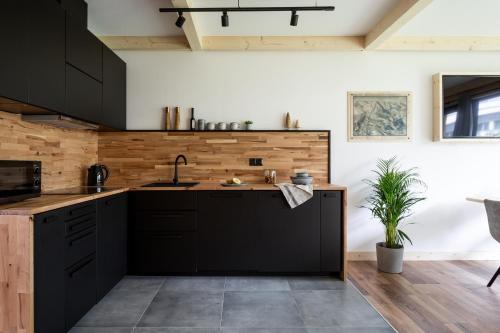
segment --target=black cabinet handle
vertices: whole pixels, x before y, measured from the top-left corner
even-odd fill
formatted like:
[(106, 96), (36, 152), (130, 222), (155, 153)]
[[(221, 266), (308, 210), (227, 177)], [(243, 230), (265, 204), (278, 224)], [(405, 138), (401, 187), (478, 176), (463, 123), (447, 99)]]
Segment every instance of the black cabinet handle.
[(337, 193), (330, 193), (332, 192), (328, 193), (329, 192), (325, 193), (324, 192), (323, 197), (328, 198), (337, 198)]
[(151, 235), (147, 238), (154, 239), (162, 239), (171, 240), (178, 239), (182, 239), (185, 237), (182, 235)]
[(90, 258), (76, 268), (71, 272), (69, 273), (69, 277), (71, 278), (76, 277), (79, 273), (83, 271), (85, 267), (86, 267), (94, 261), (94, 258)]
[(81, 225), (90, 221), (94, 218), (93, 217), (89, 217), (87, 218), (82, 220), (76, 223), (74, 223), (69, 226), (69, 230), (71, 231), (75, 229), (77, 227), (81, 226)]
[(86, 212), (88, 210), (90, 214), (93, 209), (92, 210), (92, 205), (88, 205), (81, 207), (72, 209), (69, 211), (69, 215), (73, 215), (81, 211)]
[(90, 237), (88, 236), (94, 236), (96, 232), (92, 231), (70, 241), (69, 245), (71, 246), (76, 245), (80, 243), (86, 239)]
[(281, 198), (282, 196), (281, 192), (279, 193), (275, 193), (270, 196), (273, 198)]

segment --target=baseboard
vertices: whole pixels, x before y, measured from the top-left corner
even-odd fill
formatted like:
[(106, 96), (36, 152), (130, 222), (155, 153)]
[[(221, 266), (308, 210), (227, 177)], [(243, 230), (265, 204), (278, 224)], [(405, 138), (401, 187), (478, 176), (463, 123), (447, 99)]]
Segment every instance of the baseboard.
[[(404, 259), (409, 261), (428, 260), (500, 260), (500, 252), (405, 252)], [(376, 254), (373, 250), (373, 252), (348, 252), (348, 260), (353, 261), (372, 261), (376, 260)]]

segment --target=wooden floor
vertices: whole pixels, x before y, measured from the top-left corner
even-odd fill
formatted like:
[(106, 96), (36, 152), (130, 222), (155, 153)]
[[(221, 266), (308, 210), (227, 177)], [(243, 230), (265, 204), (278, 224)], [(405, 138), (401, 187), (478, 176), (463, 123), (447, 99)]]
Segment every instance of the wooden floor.
[(361, 292), (367, 299), (400, 333), (407, 332), (483, 332), (500, 333), (500, 276), (491, 288), (487, 288), (486, 284), (500, 265), (499, 261), (413, 261), (405, 263), (403, 274), (389, 274), (377, 272), (376, 262), (349, 262), (349, 279)]

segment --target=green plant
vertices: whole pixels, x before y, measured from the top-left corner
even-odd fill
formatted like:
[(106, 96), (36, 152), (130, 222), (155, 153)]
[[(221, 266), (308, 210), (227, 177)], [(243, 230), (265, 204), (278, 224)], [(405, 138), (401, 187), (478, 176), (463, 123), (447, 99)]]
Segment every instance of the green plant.
[(399, 227), (406, 218), (411, 215), (411, 208), (418, 202), (425, 200), (421, 193), (414, 190), (414, 186), (421, 186), (425, 187), (425, 183), (421, 181), (415, 167), (405, 170), (401, 169), (395, 157), (385, 160), (380, 158), (377, 163), (377, 169), (372, 171), (376, 174), (376, 180), (365, 179), (364, 182), (370, 186), (371, 193), (367, 200), (367, 204), (363, 206), (371, 211), (372, 215), (380, 221), (385, 227), (385, 246), (388, 248), (399, 248), (403, 247), (405, 241), (412, 242), (408, 235), (402, 230)]
[(253, 121), (248, 120), (244, 122), (246, 125), (249, 125), (253, 124)]

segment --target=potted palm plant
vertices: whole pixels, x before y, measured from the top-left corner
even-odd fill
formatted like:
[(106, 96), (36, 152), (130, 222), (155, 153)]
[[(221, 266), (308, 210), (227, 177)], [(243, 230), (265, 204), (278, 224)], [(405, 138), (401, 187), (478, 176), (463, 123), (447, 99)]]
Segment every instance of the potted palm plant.
[(365, 179), (364, 182), (370, 187), (371, 193), (366, 200), (367, 203), (363, 206), (371, 211), (372, 215), (384, 225), (385, 229), (385, 242), (376, 243), (377, 260), (378, 270), (389, 273), (401, 273), (403, 264), (404, 243), (407, 241), (413, 244), (410, 238), (401, 228), (402, 224), (407, 217), (411, 215), (411, 210), (414, 205), (426, 199), (414, 187), (422, 187), (426, 185), (421, 181), (415, 167), (404, 171), (399, 165), (395, 157), (386, 160), (382, 159), (378, 161), (376, 170), (373, 170), (376, 176), (376, 180)]

